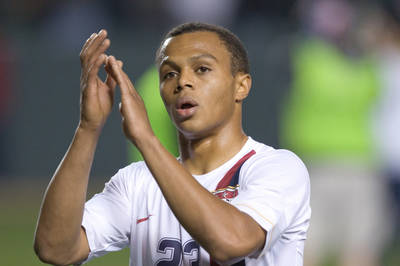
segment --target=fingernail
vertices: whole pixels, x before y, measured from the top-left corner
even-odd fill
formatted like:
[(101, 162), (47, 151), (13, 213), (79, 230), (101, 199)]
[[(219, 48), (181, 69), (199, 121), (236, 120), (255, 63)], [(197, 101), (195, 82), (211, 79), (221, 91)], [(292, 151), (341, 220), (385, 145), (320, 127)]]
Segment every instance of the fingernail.
[(98, 34), (99, 34), (99, 35), (103, 33), (103, 29), (101, 29)]

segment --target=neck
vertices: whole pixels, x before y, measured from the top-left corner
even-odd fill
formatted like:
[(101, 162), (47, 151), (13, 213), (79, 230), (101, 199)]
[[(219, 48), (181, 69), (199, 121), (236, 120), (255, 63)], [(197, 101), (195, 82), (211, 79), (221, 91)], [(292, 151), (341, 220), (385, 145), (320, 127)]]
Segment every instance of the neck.
[(180, 153), (183, 164), (190, 173), (199, 175), (207, 173), (215, 169), (227, 161), (240, 151), (243, 146), (246, 142), (248, 138), (243, 131), (241, 125), (235, 128), (227, 127), (218, 131), (217, 133), (211, 134), (205, 137), (193, 138), (187, 138), (181, 133), (179, 133), (179, 139)]

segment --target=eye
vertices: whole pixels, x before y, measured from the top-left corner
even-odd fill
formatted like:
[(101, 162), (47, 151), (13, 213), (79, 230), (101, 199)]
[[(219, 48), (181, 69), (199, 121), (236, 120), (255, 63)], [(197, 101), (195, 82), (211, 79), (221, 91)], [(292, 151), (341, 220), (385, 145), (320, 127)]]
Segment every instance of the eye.
[(163, 79), (169, 79), (174, 77), (178, 74), (174, 72), (169, 72), (167, 73), (163, 76)]
[(205, 73), (211, 70), (210, 68), (204, 66), (200, 66), (196, 71), (196, 72), (201, 73)]

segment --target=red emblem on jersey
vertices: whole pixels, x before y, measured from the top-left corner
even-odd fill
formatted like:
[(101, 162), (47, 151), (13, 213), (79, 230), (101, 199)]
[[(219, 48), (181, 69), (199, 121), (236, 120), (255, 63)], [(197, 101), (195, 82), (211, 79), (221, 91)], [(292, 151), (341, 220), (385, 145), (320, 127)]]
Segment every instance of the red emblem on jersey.
[(234, 198), (238, 195), (239, 184), (239, 176), (240, 170), (245, 161), (255, 154), (255, 150), (251, 150), (251, 151), (241, 158), (225, 175), (220, 181), (217, 186), (215, 191), (212, 191), (213, 194), (219, 198), (229, 202), (230, 200)]
[(148, 219), (152, 216), (154, 216), (150, 214), (150, 215), (144, 218), (138, 219), (137, 220), (137, 224), (138, 224), (145, 221), (150, 220)]
[(225, 188), (219, 189), (215, 191), (212, 192), (214, 195), (221, 199), (228, 201), (230, 201), (230, 200), (238, 195), (238, 191), (239, 185), (234, 186), (236, 187), (229, 186)]

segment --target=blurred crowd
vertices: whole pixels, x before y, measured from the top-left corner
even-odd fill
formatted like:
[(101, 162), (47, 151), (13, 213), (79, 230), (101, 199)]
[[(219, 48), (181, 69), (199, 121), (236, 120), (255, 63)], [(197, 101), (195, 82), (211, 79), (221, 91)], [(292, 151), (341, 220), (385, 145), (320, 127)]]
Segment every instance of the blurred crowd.
[[(312, 219), (305, 251), (306, 265), (400, 265), (400, 251), (400, 140), (397, 136), (400, 126), (400, 0), (353, 1), (349, 0), (288, 0), (284, 1), (204, 0), (144, 0), (138, 1), (126, 0), (104, 1), (84, 0), (55, 1), (1, 0), (0, 5), (0, 175), (17, 174), (18, 166), (10, 170), (8, 166), (13, 159), (10, 125), (29, 131), (14, 121), (17, 110), (25, 107), (16, 100), (24, 92), (19, 85), (24, 77), (19, 73), (21, 62), (30, 61), (30, 53), (25, 52), (30, 43), (24, 43), (25, 53), (21, 53), (21, 35), (35, 35), (34, 39), (47, 43), (57, 43), (60, 53), (78, 52), (83, 41), (93, 32), (101, 28), (114, 29), (121, 35), (153, 34), (161, 41), (161, 34), (174, 25), (188, 21), (199, 21), (224, 25), (239, 35), (249, 50), (255, 84), (254, 89), (257, 96), (248, 100), (244, 123), (252, 135), (273, 146), (292, 150), (304, 160), (310, 172)], [(137, 77), (137, 88), (145, 100), (153, 127), (165, 146), (173, 153), (177, 153), (174, 128), (166, 115), (157, 92), (158, 75), (150, 61), (140, 67), (141, 77)], [(128, 161), (139, 160), (140, 156), (133, 146), (128, 146)], [(150, 37), (141, 36), (136, 42), (143, 40)]]

